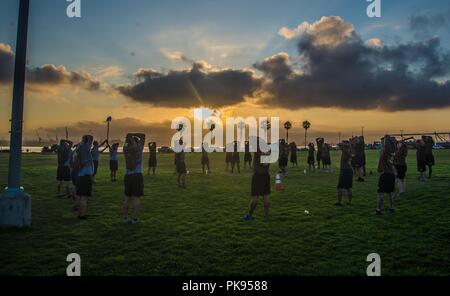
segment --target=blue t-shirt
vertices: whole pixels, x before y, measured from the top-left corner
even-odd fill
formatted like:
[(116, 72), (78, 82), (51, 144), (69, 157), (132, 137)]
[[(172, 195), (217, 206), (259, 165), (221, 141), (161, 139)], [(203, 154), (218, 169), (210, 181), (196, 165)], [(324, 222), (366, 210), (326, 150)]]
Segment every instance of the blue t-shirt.
[(92, 159), (91, 151), (88, 146), (87, 144), (82, 144), (79, 149), (78, 153), (80, 153), (80, 157), (81, 163), (85, 165), (80, 169), (78, 176), (84, 176), (91, 175), (93, 174)]
[(91, 153), (92, 153), (92, 160), (97, 161), (99, 160), (99, 147), (97, 146), (93, 146)]
[(137, 145), (137, 165), (135, 169), (133, 170), (131, 170), (127, 169), (125, 174), (128, 175), (140, 173), (142, 173), (142, 157), (144, 146), (143, 144), (139, 143)]
[(111, 147), (110, 154), (110, 160), (112, 160), (117, 161), (118, 159), (118, 147), (115, 148)]

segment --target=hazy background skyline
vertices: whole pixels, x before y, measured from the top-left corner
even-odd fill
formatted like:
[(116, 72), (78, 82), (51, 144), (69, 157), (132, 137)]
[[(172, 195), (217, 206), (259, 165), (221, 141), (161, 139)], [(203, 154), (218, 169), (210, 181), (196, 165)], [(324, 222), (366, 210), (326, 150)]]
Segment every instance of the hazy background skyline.
[[(366, 12), (367, 2), (351, 0), (333, 1), (220, 1), (216, 0), (176, 1), (114, 1), (108, 0), (82, 1), (82, 19), (69, 19), (66, 15), (67, 2), (62, 0), (31, 0), (28, 58), (28, 72), (25, 108), (25, 140), (36, 140), (36, 128), (43, 139), (63, 137), (65, 126), (69, 127), (69, 134), (75, 138), (89, 131), (99, 138), (105, 137), (104, 119), (113, 115), (112, 138), (122, 138), (127, 131), (142, 131), (162, 145), (168, 144), (173, 133), (170, 129), (170, 121), (177, 116), (192, 116), (193, 107), (203, 106), (218, 110), (225, 116), (276, 116), (294, 123), (290, 139), (303, 144), (302, 120), (312, 121), (311, 138), (321, 135), (336, 143), (339, 131), (344, 139), (360, 132), (363, 125), (370, 142), (386, 133), (448, 131), (450, 127), (450, 36), (449, 32), (450, 12), (447, 1), (382, 1), (382, 19), (368, 18)], [(1, 0), (0, 5), (0, 140), (8, 139), (18, 0)]]

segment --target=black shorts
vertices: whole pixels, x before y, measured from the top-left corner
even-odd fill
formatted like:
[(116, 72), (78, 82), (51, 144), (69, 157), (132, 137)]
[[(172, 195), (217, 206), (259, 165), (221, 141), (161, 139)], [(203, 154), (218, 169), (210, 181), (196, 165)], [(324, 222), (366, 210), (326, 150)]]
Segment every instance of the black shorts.
[(331, 158), (329, 157), (324, 157), (322, 160), (323, 165), (331, 165)]
[(157, 161), (156, 157), (150, 157), (148, 162), (148, 166), (152, 168), (157, 166)]
[(118, 160), (110, 160), (110, 171), (118, 171)]
[(286, 167), (288, 164), (288, 159), (284, 157), (282, 158), (280, 158), (279, 161), (279, 167)]
[(356, 155), (352, 158), (351, 163), (353, 167), (358, 168), (362, 167), (364, 162), (363, 160), (363, 156), (361, 155)]
[(271, 191), (271, 185), (270, 174), (268, 173), (264, 173), (262, 174), (253, 174), (252, 178), (251, 189), (251, 196), (261, 196), (270, 195)]
[(351, 169), (341, 169), (340, 171), (339, 180), (337, 188), (340, 189), (352, 189), (353, 185), (353, 170)]
[(252, 157), (251, 153), (246, 153), (244, 156), (244, 162), (250, 162), (252, 161)]
[(76, 188), (77, 184), (78, 178), (78, 172), (79, 174), (78, 170), (76, 170), (72, 169), (71, 174), (71, 179), (72, 183)]
[(378, 193), (391, 193), (395, 192), (395, 175), (392, 173), (384, 173), (380, 175), (378, 185)]
[(99, 162), (98, 160), (93, 160), (94, 169), (93, 176), (96, 176), (98, 170)]
[(424, 160), (418, 160), (417, 163), (417, 167), (418, 171), (422, 173), (425, 172), (426, 172), (426, 161)]
[(135, 173), (137, 174), (133, 174), (125, 175), (124, 182), (125, 188), (124, 192), (125, 196), (130, 197), (142, 197), (144, 194), (144, 188), (143, 175), (140, 173)]
[(203, 165), (209, 165), (209, 158), (207, 157), (202, 157), (201, 161), (201, 165), (205, 166)]
[(178, 162), (176, 166), (177, 172), (179, 174), (185, 174), (187, 173), (186, 166), (185, 162)]
[(435, 161), (434, 156), (433, 154), (429, 154), (427, 155), (426, 156), (426, 165), (429, 166), (433, 166), (435, 165)]
[(395, 165), (395, 166), (397, 173), (397, 179), (404, 180), (406, 175), (407, 169), (407, 165)]
[[(314, 165), (315, 162), (314, 157), (315, 156), (312, 156), (308, 157), (307, 161), (309, 165)], [(317, 159), (318, 163), (321, 159), (319, 158)]]
[(79, 176), (78, 178), (76, 187), (78, 196), (82, 196), (91, 197), (92, 195), (92, 177), (91, 175), (88, 175), (84, 176)]
[(71, 180), (71, 178), (70, 167), (66, 166), (58, 166), (57, 171), (57, 181), (65, 181), (70, 182)]

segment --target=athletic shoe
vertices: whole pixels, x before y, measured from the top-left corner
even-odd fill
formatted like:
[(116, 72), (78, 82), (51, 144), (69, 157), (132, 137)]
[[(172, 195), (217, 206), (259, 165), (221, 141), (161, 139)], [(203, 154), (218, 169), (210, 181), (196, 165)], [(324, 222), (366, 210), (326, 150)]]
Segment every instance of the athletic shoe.
[(78, 219), (81, 220), (87, 220), (87, 216), (78, 216)]
[(263, 218), (264, 222), (269, 222), (269, 216), (264, 216), (264, 220)]
[(139, 224), (143, 223), (140, 221), (142, 220), (137, 219), (133, 219), (131, 223), (134, 225)]
[(390, 213), (394, 213), (395, 211), (395, 209), (391, 208), (389, 210)]
[(381, 214), (383, 213), (379, 210), (375, 210), (374, 215), (379, 216), (383, 215)]
[(123, 218), (123, 222), (124, 224), (128, 224), (132, 222), (131, 221), (128, 217), (124, 217), (126, 218)]
[(251, 215), (247, 214), (243, 217), (244, 222), (245, 221), (251, 221), (253, 218)]
[(340, 207), (342, 206), (342, 203), (336, 203), (333, 205)]

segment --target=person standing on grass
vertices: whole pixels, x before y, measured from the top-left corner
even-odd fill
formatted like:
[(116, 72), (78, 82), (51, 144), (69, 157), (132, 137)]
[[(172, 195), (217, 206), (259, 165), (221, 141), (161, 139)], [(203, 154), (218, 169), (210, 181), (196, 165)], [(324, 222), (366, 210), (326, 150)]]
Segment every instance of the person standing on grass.
[(231, 169), (231, 173), (235, 173), (234, 172), (235, 167), (237, 167), (237, 170), (239, 174), (240, 172), (240, 154), (238, 148), (238, 143), (236, 140), (234, 143), (232, 155)]
[(72, 200), (74, 204), (74, 211), (78, 211), (77, 205), (78, 203), (78, 199), (76, 191), (79, 171), (80, 167), (79, 169), (78, 157), (77, 152), (78, 154), (78, 148), (80, 144), (79, 144), (72, 146), (70, 157), (70, 163), (71, 177), (72, 185), (71, 194)]
[[(93, 142), (93, 145), (91, 153), (92, 155), (94, 169), (93, 174), (93, 183), (95, 183), (95, 178), (97, 174), (99, 163), (99, 158), (100, 150), (99, 152), (100, 147), (101, 147), (107, 143), (106, 139), (105, 141), (100, 144), (96, 141)], [(106, 146), (105, 148), (102, 152), (108, 148)]]
[(257, 152), (254, 153), (253, 164), (253, 174), (251, 184), (251, 199), (249, 207), (249, 212), (242, 218), (246, 221), (249, 221), (253, 219), (253, 215), (258, 203), (259, 196), (263, 198), (264, 208), (264, 220), (267, 222), (269, 218), (269, 208), (270, 210), (269, 198), (271, 191), (271, 179), (269, 171), (270, 164), (262, 163), (261, 158), (264, 154), (261, 152), (260, 147), (262, 140), (258, 138), (258, 145)]
[(206, 149), (208, 148), (208, 143), (204, 142), (202, 148), (202, 153), (201, 162), (203, 174), (207, 174), (211, 172), (210, 170), (210, 166), (209, 157), (208, 153)]
[(378, 171), (380, 175), (378, 185), (377, 206), (375, 212), (376, 215), (382, 215), (382, 208), (384, 200), (384, 196), (386, 193), (389, 197), (389, 211), (394, 213), (395, 209), (395, 190), (396, 176), (395, 168), (391, 159), (392, 155), (395, 151), (395, 144), (389, 136), (385, 136), (383, 143), (383, 147), (380, 155), (378, 167)]
[(336, 206), (342, 206), (342, 198), (345, 191), (347, 192), (348, 201), (348, 205), (351, 205), (352, 201), (353, 194), (352, 190), (353, 184), (353, 169), (351, 163), (351, 157), (352, 159), (350, 143), (348, 141), (344, 141), (344, 142), (340, 144), (342, 151), (340, 165), (340, 171), (338, 184), (337, 189), (338, 189), (337, 196), (337, 201)]
[(249, 141), (246, 141), (245, 144), (244, 162), (244, 168), (246, 168), (248, 163), (249, 168), (252, 168), (252, 155), (250, 151), (250, 146)]
[(76, 161), (79, 169), (77, 184), (77, 189), (76, 193), (77, 199), (76, 207), (78, 210), (78, 218), (82, 220), (86, 220), (87, 206), (88, 198), (92, 196), (93, 172), (93, 161), (91, 151), (93, 141), (93, 137), (89, 135), (84, 135), (77, 151)]
[[(125, 143), (123, 149), (126, 165), (126, 171), (124, 181), (125, 188), (124, 192), (123, 215), (123, 222), (125, 223), (140, 224), (140, 200), (144, 193), (144, 184), (142, 170), (143, 151), (145, 144), (145, 134), (137, 133), (131, 133), (126, 136)], [(130, 220), (128, 215), (130, 204), (132, 209), (132, 219)]]
[(365, 144), (365, 140), (364, 136), (359, 136), (360, 140), (362, 153), (362, 175), (364, 179), (366, 176), (366, 156), (365, 149), (366, 145)]
[(287, 169), (288, 164), (289, 152), (289, 148), (285, 140), (283, 139), (281, 139), (279, 143), (279, 157), (278, 162), (279, 168), (284, 176), (287, 177), (288, 175), (288, 167)]
[(322, 155), (324, 143), (324, 138), (318, 138), (316, 139), (317, 147), (317, 167), (319, 170), (321, 169)]
[(175, 153), (175, 158), (177, 177), (177, 184), (179, 188), (186, 188), (186, 176), (187, 172), (185, 160), (185, 150), (184, 152), (185, 145), (182, 138), (179, 141), (179, 146), (180, 151)]
[(397, 143), (397, 149), (394, 158), (394, 163), (397, 174), (396, 179), (399, 195), (401, 195), (405, 194), (406, 190), (406, 183), (405, 178), (407, 170), (407, 166), (406, 159), (408, 153), (408, 149), (406, 144), (402, 141)]
[(357, 181), (359, 182), (363, 182), (365, 181), (364, 176), (364, 147), (359, 137), (355, 137), (351, 139), (352, 148), (353, 152), (352, 165), (356, 173)]
[(330, 151), (331, 147), (329, 144), (325, 143), (323, 146), (322, 155), (322, 161), (324, 168), (326, 172), (330, 173), (332, 172), (331, 163), (331, 158)]
[(315, 163), (314, 156), (315, 148), (313, 143), (309, 143), (308, 148), (308, 156), (307, 161), (308, 165), (309, 169), (308, 167), (309, 172), (311, 172), (313, 168), (315, 171)]
[(425, 159), (426, 165), (428, 168), (428, 178), (431, 179), (432, 177), (432, 168), (435, 164), (435, 161), (433, 153), (433, 147), (435, 144), (435, 143), (432, 137), (428, 136), (423, 136), (422, 138), (425, 144)]
[(148, 145), (149, 151), (148, 170), (148, 175), (150, 175), (150, 172), (151, 170), (154, 176), (157, 164), (157, 159), (156, 155), (157, 151), (157, 147), (156, 142), (150, 142)]
[(229, 143), (231, 144), (227, 144), (226, 153), (226, 160), (225, 158), (226, 166), (226, 171), (229, 171), (230, 165), (232, 165), (233, 159), (233, 154), (231, 146), (232, 147), (233, 147), (233, 143)]
[[(57, 187), (57, 191), (58, 197), (63, 197), (66, 194), (70, 198), (70, 184), (71, 180), (70, 165), (70, 156), (71, 150), (73, 143), (67, 140), (61, 140), (59, 145), (57, 149), (57, 158), (58, 162), (57, 173), (57, 180), (58, 184)], [(64, 194), (62, 191), (62, 187), (65, 187), (66, 193)]]
[(425, 181), (426, 163), (426, 153), (425, 142), (421, 139), (416, 141), (416, 151), (417, 167), (419, 174), (419, 181)]
[(290, 145), (290, 161), (292, 165), (292, 167), (298, 167), (297, 152), (297, 144), (294, 142), (293, 141)]
[(119, 143), (113, 143), (112, 147), (111, 145), (110, 147), (108, 143), (109, 148), (110, 160), (110, 172), (111, 182), (117, 182), (117, 178), (118, 164), (118, 153)]

